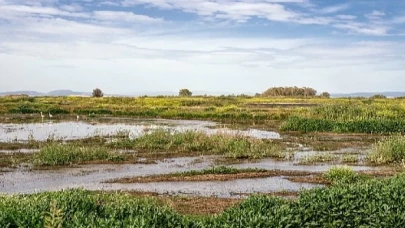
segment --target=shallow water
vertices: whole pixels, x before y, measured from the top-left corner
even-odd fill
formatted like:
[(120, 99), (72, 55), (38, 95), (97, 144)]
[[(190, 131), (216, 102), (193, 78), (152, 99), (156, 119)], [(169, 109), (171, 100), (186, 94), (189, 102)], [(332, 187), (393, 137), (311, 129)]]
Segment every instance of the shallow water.
[[(92, 165), (85, 165), (73, 168), (63, 168), (51, 170), (31, 170), (26, 169), (10, 170), (7, 172), (0, 172), (0, 193), (32, 193), (42, 191), (53, 191), (71, 188), (83, 188), (91, 190), (125, 190), (148, 191), (156, 192), (161, 194), (182, 195), (213, 196), (222, 197), (240, 197), (240, 193), (266, 193), (285, 190), (290, 191), (296, 191), (321, 186), (312, 184), (291, 182), (285, 179), (281, 176), (265, 178), (244, 179), (225, 181), (181, 182), (134, 183), (132, 184), (108, 183), (102, 183), (112, 179), (127, 177), (143, 176), (204, 169), (214, 165), (217, 156), (189, 157), (166, 159), (157, 162), (157, 164), (114, 164)], [(257, 162), (253, 162), (245, 161), (245, 163), (229, 166), (240, 168), (263, 168), (269, 170), (279, 170), (283, 171), (292, 170), (298, 171), (321, 172), (328, 170), (333, 165), (295, 165), (294, 162), (284, 161), (278, 161), (271, 159), (264, 159)], [(384, 167), (352, 166), (354, 170), (379, 170), (384, 169)]]
[(62, 139), (67, 140), (87, 138), (87, 137), (99, 135), (103, 136), (116, 134), (117, 132), (124, 131), (129, 133), (130, 138), (135, 138), (151, 130), (160, 129), (168, 129), (176, 131), (198, 130), (206, 132), (210, 134), (220, 133), (239, 134), (265, 139), (280, 139), (279, 133), (254, 129), (246, 130), (235, 130), (226, 128), (216, 129), (216, 123), (208, 121), (174, 120), (143, 120), (135, 119), (130, 122), (129, 121), (113, 123), (111, 121), (108, 123), (90, 122), (78, 121), (56, 122), (49, 121), (40, 123), (4, 124), (0, 124), (0, 142), (8, 142), (12, 141), (19, 142), (25, 142), (31, 139), (32, 140), (44, 141), (48, 139)]

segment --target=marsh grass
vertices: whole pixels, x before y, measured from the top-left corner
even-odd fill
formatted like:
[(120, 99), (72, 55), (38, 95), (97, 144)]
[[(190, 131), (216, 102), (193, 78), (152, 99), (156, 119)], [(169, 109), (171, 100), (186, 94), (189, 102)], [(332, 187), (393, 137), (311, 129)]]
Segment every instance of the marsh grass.
[(34, 165), (41, 166), (67, 165), (82, 163), (92, 161), (104, 161), (119, 160), (120, 155), (114, 152), (110, 152), (107, 148), (100, 146), (84, 147), (72, 144), (58, 144), (54, 143), (56, 144), (51, 144), (44, 147), (39, 152), (34, 155)]
[(405, 159), (405, 136), (397, 135), (393, 135), (395, 136), (390, 136), (374, 144), (372, 149), (367, 158), (370, 162), (381, 165), (379, 164), (403, 163)]
[(161, 151), (163, 150), (175, 152), (182, 152), (225, 155), (226, 157), (237, 158), (253, 158), (272, 157), (282, 159), (286, 158), (286, 154), (278, 144), (272, 141), (257, 139), (238, 134), (225, 134), (221, 133), (217, 134), (209, 134), (199, 131), (174, 132), (169, 130), (159, 129), (143, 135), (138, 138), (118, 140), (108, 145), (114, 148), (128, 148), (149, 151)]
[(320, 154), (310, 155), (306, 156), (301, 158), (298, 163), (304, 165), (312, 164), (316, 163), (333, 162), (338, 161), (340, 157), (340, 156), (332, 154), (326, 153), (318, 153)]
[(360, 180), (363, 180), (367, 177), (360, 175), (354, 171), (351, 167), (345, 166), (337, 166), (330, 168), (325, 174), (324, 172), (324, 177), (329, 181), (334, 184), (340, 184), (344, 183), (345, 184), (349, 184), (354, 183)]

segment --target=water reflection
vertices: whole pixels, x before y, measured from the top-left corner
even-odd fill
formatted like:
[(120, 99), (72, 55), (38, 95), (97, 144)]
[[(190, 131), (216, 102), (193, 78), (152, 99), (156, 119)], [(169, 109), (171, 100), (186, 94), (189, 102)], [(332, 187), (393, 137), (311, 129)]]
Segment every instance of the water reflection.
[(189, 130), (197, 130), (205, 132), (209, 134), (223, 133), (234, 134), (238, 134), (265, 139), (279, 139), (281, 135), (275, 132), (254, 129), (246, 130), (237, 130), (225, 128), (216, 129), (216, 123), (208, 121), (172, 120), (133, 120), (133, 122), (119, 123), (94, 123), (82, 121), (71, 121), (63, 122), (43, 121), (40, 123), (6, 124), (0, 124), (0, 142), (17, 141), (24, 142), (30, 139), (44, 141), (50, 138), (54, 138), (67, 140), (74, 139), (79, 139), (97, 135), (112, 135), (122, 131), (127, 132), (131, 138), (135, 138), (147, 132), (159, 129), (164, 129), (182, 132)]

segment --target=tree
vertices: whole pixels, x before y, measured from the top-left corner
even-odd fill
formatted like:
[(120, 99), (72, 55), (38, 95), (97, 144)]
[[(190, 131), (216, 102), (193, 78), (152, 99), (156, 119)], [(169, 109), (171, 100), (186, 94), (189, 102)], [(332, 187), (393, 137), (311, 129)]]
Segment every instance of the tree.
[(320, 94), (320, 97), (323, 98), (330, 98), (330, 94), (328, 92), (324, 92)]
[(93, 90), (92, 96), (95, 97), (103, 97), (104, 95), (101, 89), (97, 88)]
[(316, 95), (317, 91), (313, 88), (305, 87), (300, 88), (295, 86), (296, 87), (274, 87), (270, 88), (264, 92), (263, 92), (262, 96), (267, 97), (273, 97), (277, 96), (286, 97), (313, 97)]
[(179, 96), (185, 97), (192, 96), (192, 92), (190, 90), (186, 89), (180, 89), (179, 94)]
[(381, 94), (376, 94), (371, 97), (369, 98), (374, 99), (386, 99), (387, 97), (385, 95)]

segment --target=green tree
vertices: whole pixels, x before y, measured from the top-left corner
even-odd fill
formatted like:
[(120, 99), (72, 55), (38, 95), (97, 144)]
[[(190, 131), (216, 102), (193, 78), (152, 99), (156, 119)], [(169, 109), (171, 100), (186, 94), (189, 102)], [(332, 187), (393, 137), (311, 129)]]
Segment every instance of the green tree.
[(192, 96), (192, 92), (188, 89), (180, 89), (179, 94), (179, 96), (185, 97)]
[(103, 97), (104, 95), (101, 89), (97, 88), (93, 90), (92, 96), (95, 97)]
[(324, 92), (320, 94), (320, 97), (323, 98), (330, 98), (330, 94), (328, 92)]

